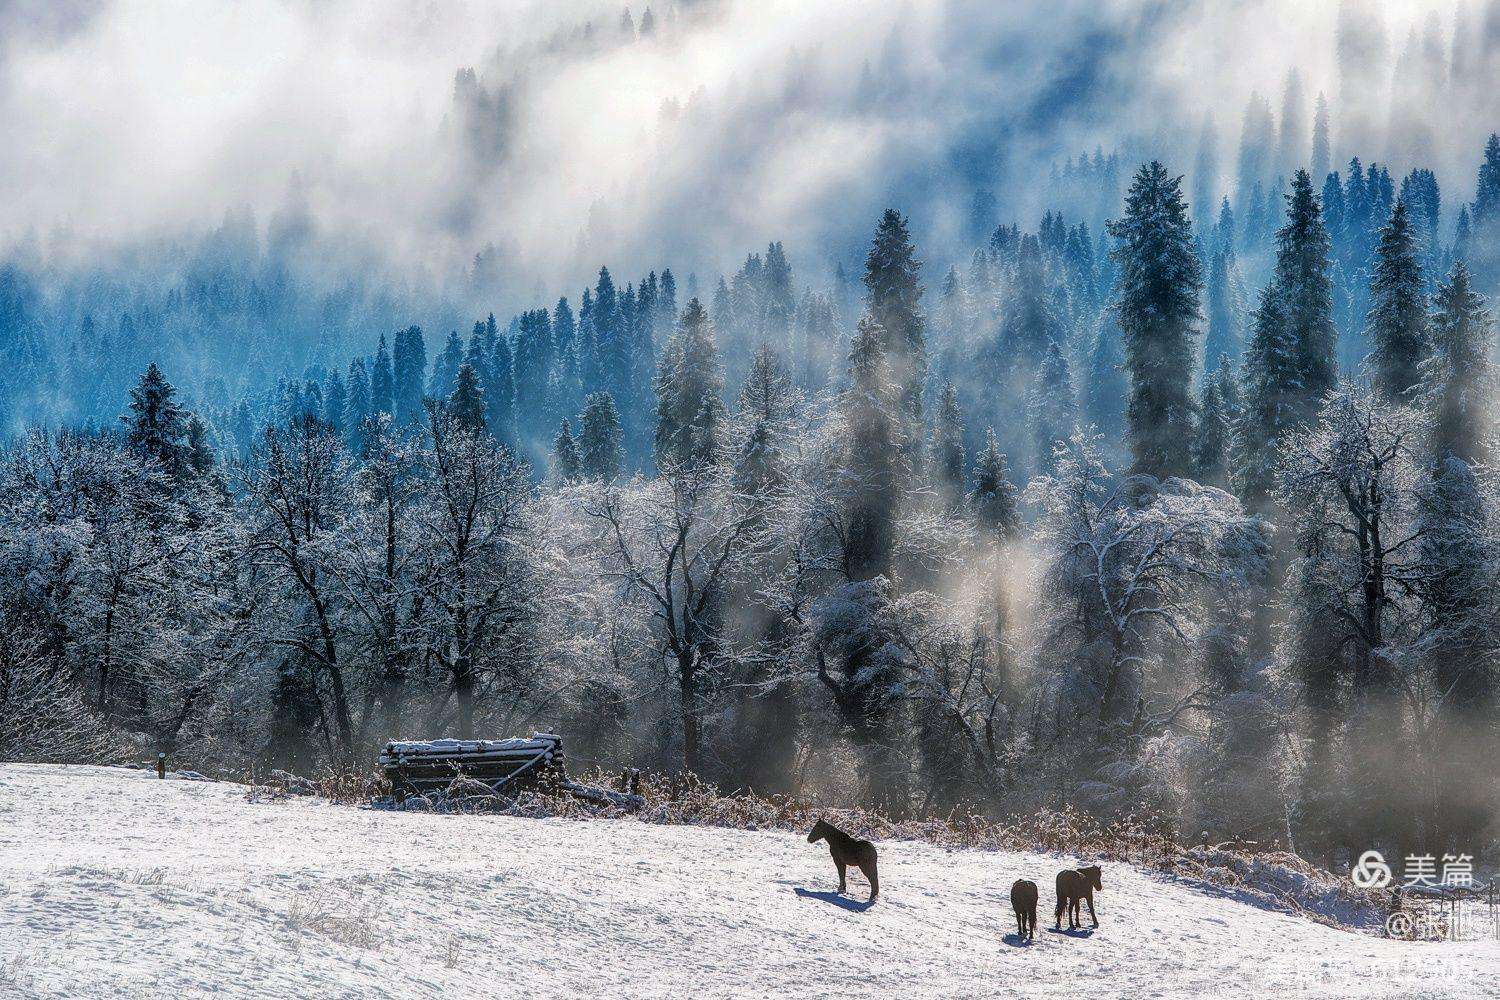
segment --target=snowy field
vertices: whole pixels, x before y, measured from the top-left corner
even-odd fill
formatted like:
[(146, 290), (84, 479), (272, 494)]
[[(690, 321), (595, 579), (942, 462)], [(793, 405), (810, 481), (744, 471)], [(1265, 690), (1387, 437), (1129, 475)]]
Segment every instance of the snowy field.
[(1026, 875), (1042, 885), (1043, 926), (1050, 926), (1051, 878), (1068, 858), (950, 851), (910, 842), (881, 843), (882, 900), (866, 911), (864, 882), (851, 875), (851, 897), (840, 898), (826, 848), (789, 833), (655, 826), (629, 821), (575, 821), (379, 812), (306, 800), (249, 802), (241, 786), (172, 780), (107, 768), (0, 765), (0, 996), (41, 997), (763, 997), (1063, 996), (1104, 997), (1443, 997), (1500, 995), (1500, 943), (1428, 944), (1394, 942), (1338, 931), (1117, 866), (1105, 866), (1099, 931), (1079, 937), (1042, 930), (1031, 948), (1015, 945), (1007, 892), (1013, 879)]

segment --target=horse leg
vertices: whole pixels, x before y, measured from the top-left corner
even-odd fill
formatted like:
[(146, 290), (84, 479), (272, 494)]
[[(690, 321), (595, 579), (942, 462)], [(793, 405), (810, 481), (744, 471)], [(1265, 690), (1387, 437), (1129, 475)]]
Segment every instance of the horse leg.
[(1055, 929), (1061, 929), (1063, 914), (1067, 904), (1066, 897), (1059, 894), (1055, 911)]
[(870, 884), (871, 888), (870, 902), (874, 901), (878, 895), (879, 889), (879, 883), (876, 862), (872, 860), (868, 862), (859, 864), (859, 868)]
[(1071, 897), (1069, 901), (1069, 928), (1075, 930), (1080, 927), (1081, 920), (1080, 911), (1080, 901), (1079, 897)]
[(1092, 890), (1085, 896), (1090, 912), (1092, 921), (1095, 928), (1099, 927), (1099, 922), (1095, 910), (1092, 897)]
[(1028, 908), (1027, 919), (1027, 934), (1028, 940), (1034, 940), (1037, 921), (1037, 908), (1034, 903)]
[(846, 893), (846, 865), (841, 859), (835, 859), (835, 863), (839, 877), (839, 893)]

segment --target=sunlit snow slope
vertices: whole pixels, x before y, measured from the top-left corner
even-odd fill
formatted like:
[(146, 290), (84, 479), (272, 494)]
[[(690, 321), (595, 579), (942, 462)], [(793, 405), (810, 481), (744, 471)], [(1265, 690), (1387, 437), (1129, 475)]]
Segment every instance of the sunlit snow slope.
[(880, 843), (883, 898), (861, 912), (867, 886), (852, 876), (850, 898), (838, 898), (826, 848), (786, 833), (655, 826), (629, 821), (572, 821), (380, 812), (306, 800), (249, 802), (242, 786), (156, 779), (153, 774), (107, 768), (0, 765), (0, 996), (89, 997), (738, 997), (742, 996), (1437, 997), (1500, 995), (1500, 943), (1408, 944), (1341, 932), (1116, 866), (1106, 866), (1098, 932), (1084, 938), (1043, 930), (1031, 948), (1010, 943), (1009, 885), (1023, 875), (1042, 884), (1043, 927), (1050, 926), (1051, 876), (1071, 858), (951, 851), (909, 842)]

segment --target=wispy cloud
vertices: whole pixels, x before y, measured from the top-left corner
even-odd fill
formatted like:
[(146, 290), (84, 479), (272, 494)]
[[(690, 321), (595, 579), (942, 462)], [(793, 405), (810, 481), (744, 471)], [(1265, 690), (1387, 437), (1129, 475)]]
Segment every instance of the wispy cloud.
[[(1298, 66), (1308, 94), (1336, 94), (1335, 5), (1263, 0), (1231, 5), (1192, 0), (1031, 3), (971, 0), (704, 2), (655, 8), (651, 37), (626, 36), (620, 4), (406, 0), (278, 0), (228, 4), (101, 1), (0, 6), (6, 40), (0, 70), (0, 124), (10, 153), (0, 160), (0, 238), (67, 229), (71, 246), (203, 228), (234, 206), (251, 205), (263, 222), (283, 204), (296, 173), (319, 231), (454, 282), (479, 248), (495, 243), (519, 294), (574, 277), (585, 264), (613, 258), (715, 269), (747, 247), (782, 238), (805, 260), (848, 255), (879, 205), (899, 202), (935, 242), (954, 233), (973, 187), (993, 186), (1009, 213), (1040, 211), (1035, 174), (1066, 153), (1130, 138), (1176, 156), (1183, 171), (1204, 113), (1214, 115), (1227, 148), (1238, 136), (1240, 108), (1252, 88), (1277, 98), (1287, 67)], [(1433, 11), (1449, 26), (1448, 6), (1405, 0), (1381, 5), (1394, 49)], [(455, 86), (456, 70), (474, 68), (474, 85)]]

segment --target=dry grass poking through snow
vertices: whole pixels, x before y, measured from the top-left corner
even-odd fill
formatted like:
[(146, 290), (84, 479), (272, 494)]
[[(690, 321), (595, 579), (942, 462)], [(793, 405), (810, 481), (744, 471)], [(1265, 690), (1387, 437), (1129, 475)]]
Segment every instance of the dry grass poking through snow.
[(168, 870), (164, 867), (137, 870), (120, 867), (73, 866), (66, 868), (58, 868), (54, 866), (47, 871), (50, 876), (67, 876), (71, 877), (84, 876), (115, 881), (125, 884), (146, 887), (166, 885)]
[(0, 960), (0, 988), (12, 989), (23, 995), (33, 989), (35, 985), (35, 977), (27, 970), (32, 961), (26, 956), (22, 955), (9, 960)]
[(379, 910), (374, 904), (328, 892), (295, 897), (286, 915), (288, 928), (298, 933), (315, 933), (338, 944), (372, 950), (378, 949), (383, 944), (383, 936), (378, 928)]

